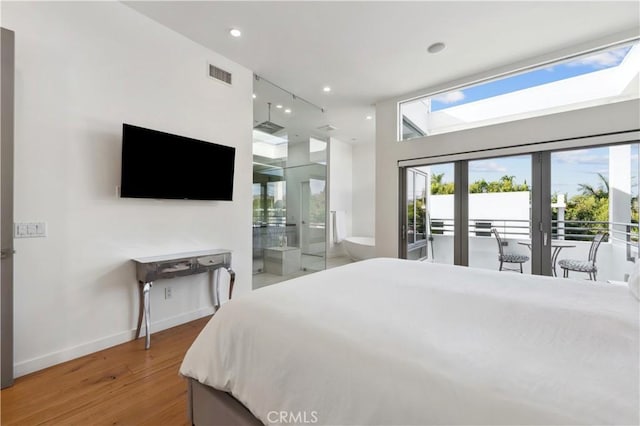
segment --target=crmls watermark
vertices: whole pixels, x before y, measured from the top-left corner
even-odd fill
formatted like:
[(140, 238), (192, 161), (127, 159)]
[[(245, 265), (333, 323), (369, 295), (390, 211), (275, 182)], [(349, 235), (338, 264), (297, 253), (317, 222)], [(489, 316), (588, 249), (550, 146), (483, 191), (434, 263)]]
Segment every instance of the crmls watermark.
[(269, 411), (267, 415), (267, 422), (275, 424), (316, 424), (318, 421), (318, 415), (317, 411), (309, 411), (311, 412), (303, 411), (294, 412), (292, 411)]

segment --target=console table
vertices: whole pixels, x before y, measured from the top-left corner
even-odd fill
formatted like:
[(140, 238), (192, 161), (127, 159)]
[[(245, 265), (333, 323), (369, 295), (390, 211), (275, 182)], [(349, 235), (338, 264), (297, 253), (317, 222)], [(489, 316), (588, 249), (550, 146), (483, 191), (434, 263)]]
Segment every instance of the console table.
[(136, 274), (139, 286), (140, 299), (136, 338), (140, 337), (143, 316), (145, 320), (145, 349), (149, 349), (150, 345), (150, 290), (155, 280), (171, 278), (209, 272), (212, 280), (212, 291), (214, 298), (214, 306), (217, 310), (220, 306), (219, 283), (220, 276), (219, 271), (222, 267), (230, 273), (229, 299), (231, 299), (235, 277), (235, 273), (231, 268), (231, 251), (222, 249), (209, 250), (179, 253), (131, 259), (136, 263)]

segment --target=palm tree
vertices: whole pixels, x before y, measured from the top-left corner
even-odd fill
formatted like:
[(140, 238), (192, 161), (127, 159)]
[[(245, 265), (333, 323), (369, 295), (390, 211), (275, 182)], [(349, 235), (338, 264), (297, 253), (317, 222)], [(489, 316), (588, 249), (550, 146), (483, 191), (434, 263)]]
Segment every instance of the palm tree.
[(586, 196), (592, 195), (598, 199), (609, 198), (609, 184), (608, 179), (601, 174), (602, 173), (597, 173), (597, 174), (601, 181), (601, 183), (597, 189), (591, 185), (587, 184), (579, 184), (578, 189), (582, 191), (583, 195), (588, 195)]
[(441, 173), (437, 174), (432, 174), (431, 177), (431, 194), (436, 195), (434, 194), (439, 194), (443, 191), (441, 189), (443, 184), (442, 183), (444, 173)]

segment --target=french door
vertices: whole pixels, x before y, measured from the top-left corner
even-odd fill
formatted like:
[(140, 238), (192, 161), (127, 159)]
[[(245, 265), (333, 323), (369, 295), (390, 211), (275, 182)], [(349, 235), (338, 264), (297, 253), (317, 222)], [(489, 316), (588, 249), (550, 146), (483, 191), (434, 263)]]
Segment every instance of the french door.
[[(521, 256), (515, 258), (523, 262), (505, 262), (501, 268), (520, 270), (521, 264), (523, 272), (549, 275), (551, 270), (550, 261), (537, 261), (536, 256), (541, 259), (550, 259), (549, 251), (540, 245), (549, 244), (549, 240), (539, 237), (551, 229), (550, 215), (542, 209), (534, 209), (534, 197), (551, 197), (542, 189), (548, 176), (541, 164), (549, 159), (536, 153), (516, 156), (486, 158), (475, 160), (428, 164), (422, 166), (402, 168), (401, 173), (403, 204), (401, 208), (401, 243), (400, 257), (489, 269), (501, 269), (499, 253)], [(428, 187), (425, 192), (423, 182), (427, 182)]]
[[(401, 208), (401, 232), (400, 257), (415, 260), (423, 260), (489, 269), (510, 269), (542, 275), (551, 275), (551, 216), (549, 208), (541, 207), (550, 205), (550, 157), (548, 153), (536, 153), (524, 155), (499, 157), (460, 161), (442, 164), (427, 164), (417, 167), (401, 168), (401, 178), (403, 201)], [(501, 258), (510, 260), (501, 264)]]
[(406, 171), (406, 225), (404, 229), (403, 235), (406, 241), (406, 258), (414, 260), (427, 258), (429, 254), (428, 244), (427, 223), (428, 223), (427, 206), (428, 172), (419, 168), (411, 168)]
[[(565, 268), (572, 261), (597, 263), (597, 280), (623, 281), (632, 268), (640, 248), (638, 217), (638, 193), (640, 169), (640, 146), (635, 132), (610, 136), (626, 142), (599, 144), (601, 137), (593, 137), (595, 142), (577, 147), (561, 148), (515, 155), (462, 159), (449, 164), (448, 179), (442, 172), (443, 163), (401, 164), (401, 179), (404, 197), (401, 212), (402, 238), (399, 257), (414, 259), (419, 257), (409, 255), (417, 240), (416, 206), (424, 207), (425, 232), (431, 261), (491, 269), (513, 269), (519, 272), (561, 277), (566, 273), (572, 278), (594, 279), (595, 275), (586, 274), (580, 270)], [(424, 202), (419, 203), (415, 186), (416, 170), (426, 174), (428, 185)], [(509, 255), (510, 262), (501, 265), (499, 259), (500, 252)], [(594, 242), (601, 233), (607, 235), (598, 247)]]
[(468, 201), (467, 205), (468, 235), (468, 266), (485, 269), (495, 269), (499, 253), (503, 254), (502, 263), (498, 263), (498, 270), (514, 270), (529, 274), (532, 270), (532, 228), (532, 193), (535, 189), (532, 180), (532, 154), (523, 155), (486, 158), (468, 161)]

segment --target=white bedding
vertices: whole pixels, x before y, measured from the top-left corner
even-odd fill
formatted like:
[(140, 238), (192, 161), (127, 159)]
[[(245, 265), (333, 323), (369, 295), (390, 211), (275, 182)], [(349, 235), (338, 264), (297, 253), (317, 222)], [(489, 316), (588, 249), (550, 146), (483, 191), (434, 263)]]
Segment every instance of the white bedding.
[(188, 352), (179, 372), (209, 386), (231, 393), (265, 424), (279, 422), (278, 412), (283, 411), (305, 415), (308, 422), (337, 425), (486, 424), (639, 424), (640, 378), (639, 304), (626, 287), (617, 286), (394, 259), (373, 259), (317, 273), (258, 290), (225, 304), (207, 325)]

